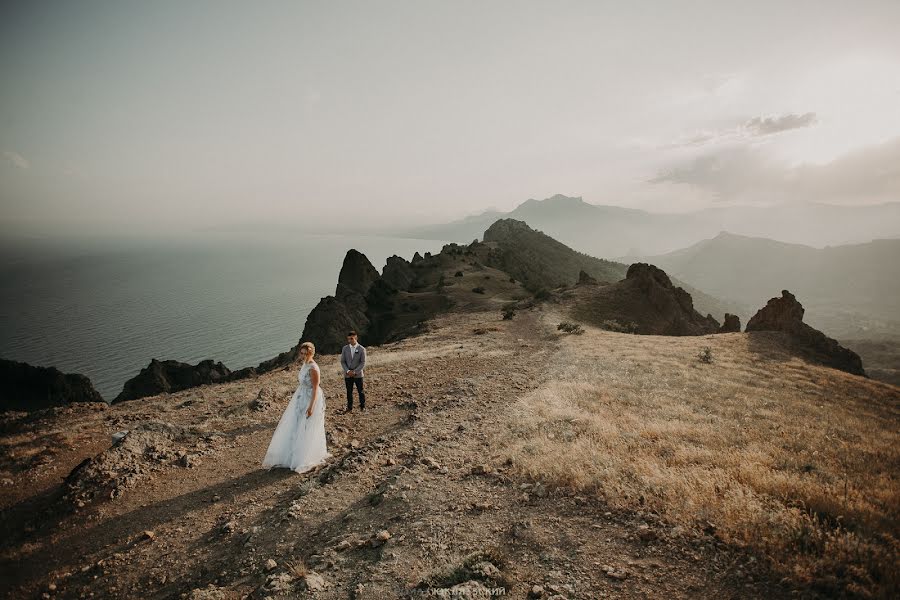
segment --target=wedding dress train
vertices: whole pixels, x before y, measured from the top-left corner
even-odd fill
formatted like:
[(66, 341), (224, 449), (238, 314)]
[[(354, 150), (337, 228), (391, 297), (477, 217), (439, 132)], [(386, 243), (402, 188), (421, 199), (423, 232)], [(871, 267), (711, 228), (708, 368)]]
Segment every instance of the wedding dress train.
[(320, 464), (332, 455), (327, 450), (324, 424), (325, 406), (325, 395), (320, 385), (318, 389), (318, 396), (311, 416), (307, 418), (306, 414), (313, 391), (310, 373), (312, 369), (321, 372), (316, 362), (303, 363), (298, 375), (299, 384), (287, 406), (274, 432), (262, 464), (265, 467), (287, 467), (299, 473), (304, 472)]

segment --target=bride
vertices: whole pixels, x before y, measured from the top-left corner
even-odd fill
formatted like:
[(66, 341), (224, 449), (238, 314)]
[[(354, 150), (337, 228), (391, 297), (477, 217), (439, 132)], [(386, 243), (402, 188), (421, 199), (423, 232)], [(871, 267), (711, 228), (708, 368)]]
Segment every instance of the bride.
[(319, 367), (313, 359), (316, 347), (310, 342), (303, 342), (298, 351), (302, 360), (302, 366), (298, 375), (299, 384), (276, 428), (262, 464), (265, 467), (287, 467), (299, 473), (307, 471), (320, 464), (332, 455), (327, 450), (324, 424), (325, 404), (324, 392), (319, 384), (320, 376)]

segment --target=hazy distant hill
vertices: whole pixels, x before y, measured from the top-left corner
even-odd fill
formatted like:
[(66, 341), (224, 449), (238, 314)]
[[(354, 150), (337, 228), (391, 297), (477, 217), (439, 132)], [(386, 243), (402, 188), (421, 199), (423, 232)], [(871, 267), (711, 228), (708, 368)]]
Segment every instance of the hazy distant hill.
[(579, 197), (555, 196), (542, 200), (528, 200), (509, 213), (491, 211), (454, 222), (417, 228), (399, 235), (462, 242), (468, 242), (479, 237), (495, 220), (505, 217), (523, 221), (568, 245), (593, 256), (610, 258), (618, 256), (660, 254), (693, 244), (699, 240), (712, 237), (723, 230), (751, 236), (764, 237), (815, 246), (865, 242), (877, 238), (900, 238), (900, 202), (855, 207), (808, 203), (794, 203), (768, 207), (740, 206), (718, 207), (687, 213), (671, 214), (655, 213), (616, 206), (587, 204)]
[(805, 321), (835, 337), (874, 337), (900, 333), (900, 239), (885, 239), (859, 244), (828, 247), (822, 249), (724, 232), (714, 237), (668, 254), (652, 256), (631, 256), (624, 260), (642, 260), (657, 265), (668, 273), (725, 300), (739, 301), (754, 306), (763, 304), (782, 289), (791, 289), (807, 308)]

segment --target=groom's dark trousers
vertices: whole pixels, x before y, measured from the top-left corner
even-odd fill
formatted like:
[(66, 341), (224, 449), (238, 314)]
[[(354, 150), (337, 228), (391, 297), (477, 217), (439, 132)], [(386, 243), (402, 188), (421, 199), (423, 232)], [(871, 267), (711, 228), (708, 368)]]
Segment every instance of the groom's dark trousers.
[(347, 394), (347, 411), (352, 410), (353, 402), (353, 388), (355, 382), (359, 398), (359, 406), (362, 410), (365, 406), (365, 396), (363, 382), (364, 377), (355, 378), (349, 377), (345, 377), (345, 382)]

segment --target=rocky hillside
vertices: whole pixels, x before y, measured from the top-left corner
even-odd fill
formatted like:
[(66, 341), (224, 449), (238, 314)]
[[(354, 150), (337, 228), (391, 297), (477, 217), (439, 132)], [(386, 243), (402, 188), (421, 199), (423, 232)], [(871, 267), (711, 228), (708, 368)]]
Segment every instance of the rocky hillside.
[[(540, 291), (573, 284), (578, 281), (582, 271), (599, 282), (618, 282), (626, 276), (628, 265), (589, 256), (575, 250), (520, 221), (512, 219), (504, 219), (496, 222), (484, 232), (485, 243), (495, 249), (490, 256), (490, 264), (506, 272), (523, 283), (524, 287), (532, 291)], [(682, 288), (691, 295), (694, 306), (701, 313), (715, 315), (721, 319), (727, 312), (742, 315), (749, 312), (743, 304), (723, 301), (673, 278), (674, 284)]]
[[(534, 305), (498, 270), (473, 264), (444, 289), (454, 308), (429, 320), (417, 335), (369, 349), (367, 413), (340, 416), (344, 390), (334, 355), (319, 356), (326, 399), (326, 426), (331, 460), (307, 475), (259, 468), (272, 432), (297, 383), (297, 367), (111, 405), (83, 404), (1, 417), (0, 557), (4, 597), (99, 598), (412, 598), (429, 593), (473, 598), (492, 589), (514, 598), (695, 597), (783, 598), (895, 593), (889, 536), (897, 537), (897, 490), (890, 476), (898, 461), (899, 389), (805, 361), (792, 355), (780, 331), (673, 337), (630, 335), (584, 325), (581, 336), (556, 331), (570, 307), (562, 295)], [(822, 519), (807, 519), (796, 505), (811, 506)], [(516, 303), (511, 319), (500, 310)]]
[[(535, 297), (517, 277), (533, 271), (508, 255), (508, 246), (539, 234), (508, 222), (479, 242), (447, 246), (436, 255), (389, 259), (380, 274), (361, 253), (348, 252), (334, 292), (309, 317), (304, 335), (329, 352), (339, 348), (347, 328), (356, 328), (369, 349), (367, 413), (342, 415), (344, 388), (335, 354), (320, 354), (326, 400), (326, 428), (331, 460), (305, 475), (259, 467), (274, 428), (297, 384), (296, 347), (237, 376), (212, 361), (189, 366), (156, 361), (132, 388), (150, 393), (137, 402), (83, 403), (0, 414), (0, 565), (4, 597), (97, 598), (411, 598), (426, 594), (475, 598), (492, 592), (519, 598), (889, 596), (898, 591), (892, 540), (897, 538), (900, 389), (852, 374), (855, 361), (802, 322), (802, 309), (790, 296), (762, 309), (743, 334), (734, 318), (725, 327), (696, 311), (690, 294), (651, 264), (633, 264), (618, 281), (603, 281), (603, 272), (580, 270), (571, 282)], [(551, 249), (567, 266), (580, 260), (557, 246)]]
[(464, 310), (472, 304), (473, 294), (504, 294), (516, 301), (552, 297), (551, 290), (587, 282), (612, 285), (604, 289), (584, 288), (576, 304), (575, 317), (591, 323), (612, 324), (622, 330), (662, 335), (699, 335), (704, 333), (738, 331), (743, 308), (717, 299), (671, 278), (657, 267), (635, 269), (582, 254), (519, 221), (506, 219), (495, 222), (484, 234), (484, 241), (466, 245), (446, 244), (438, 254), (415, 255), (411, 261), (392, 255), (380, 273), (365, 256), (352, 248), (346, 253), (334, 294), (321, 299), (308, 316), (302, 335), (294, 347), (257, 365), (233, 371), (210, 358), (194, 365), (177, 361), (153, 359), (139, 374), (125, 383), (115, 403), (212, 384), (255, 377), (290, 365), (297, 359), (300, 342), (313, 339), (321, 353), (336, 353), (344, 345), (347, 331), (356, 330), (365, 345), (378, 345), (421, 333), (429, 319), (446, 312)]
[(575, 251), (564, 244), (528, 226), (525, 222), (512, 219), (503, 219), (495, 222), (484, 233), (484, 242), (492, 244), (495, 249), (490, 258), (491, 264), (506, 272), (523, 283), (526, 288), (535, 291), (574, 283), (582, 270), (599, 281), (609, 282), (617, 281), (624, 276), (626, 265), (596, 258)]

